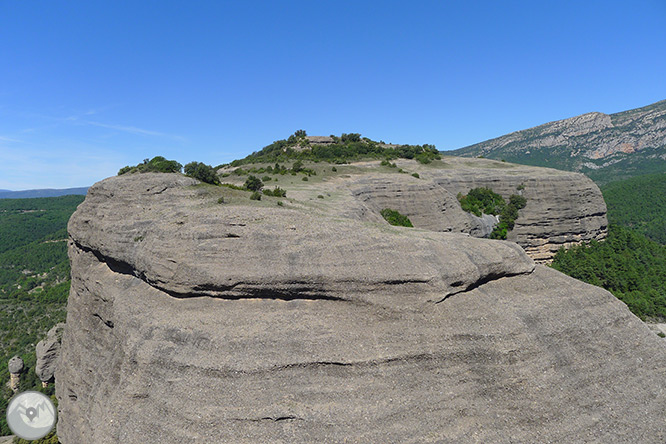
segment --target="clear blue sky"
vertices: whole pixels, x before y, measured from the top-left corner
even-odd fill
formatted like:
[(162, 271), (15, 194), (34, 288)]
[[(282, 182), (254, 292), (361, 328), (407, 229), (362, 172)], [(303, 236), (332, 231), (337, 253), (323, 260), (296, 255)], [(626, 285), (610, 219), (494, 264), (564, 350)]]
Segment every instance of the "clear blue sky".
[(242, 157), (301, 128), (313, 136), (355, 132), (392, 143), (433, 143), (441, 150), (454, 149), (539, 124), (592, 111), (613, 113), (666, 99), (666, 1), (408, 1), (112, 1), (90, 0), (45, 1), (1, 0), (0, 9), (0, 188), (15, 189), (86, 186), (116, 173), (119, 168), (159, 154), (184, 163), (195, 160), (215, 165)]

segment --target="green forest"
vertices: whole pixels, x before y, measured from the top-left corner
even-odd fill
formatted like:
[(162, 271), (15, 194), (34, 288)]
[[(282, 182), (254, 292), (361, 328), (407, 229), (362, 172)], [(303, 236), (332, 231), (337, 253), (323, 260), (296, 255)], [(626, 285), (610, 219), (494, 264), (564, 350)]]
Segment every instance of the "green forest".
[[(63, 196), (51, 198), (13, 199), (0, 199), (0, 296), (0, 381), (9, 381), (7, 362), (14, 355), (20, 355), (25, 363), (20, 390), (36, 390), (53, 395), (53, 386), (43, 389), (35, 373), (35, 346), (52, 326), (65, 320), (67, 298), (70, 284), (66, 226), (70, 216), (85, 196)], [(0, 399), (0, 435), (10, 434), (5, 417), (5, 410), (12, 393), (3, 383)]]
[(608, 238), (603, 242), (594, 242), (558, 252), (552, 264), (553, 267), (571, 276), (591, 284), (603, 287), (627, 304), (631, 311), (642, 319), (662, 322), (666, 320), (666, 237), (666, 174), (640, 176), (611, 183), (603, 187), (602, 191), (608, 208), (609, 230)]
[(611, 183), (602, 187), (602, 192), (607, 205), (610, 223), (628, 227), (663, 245), (666, 245), (666, 173), (640, 176), (625, 180)]

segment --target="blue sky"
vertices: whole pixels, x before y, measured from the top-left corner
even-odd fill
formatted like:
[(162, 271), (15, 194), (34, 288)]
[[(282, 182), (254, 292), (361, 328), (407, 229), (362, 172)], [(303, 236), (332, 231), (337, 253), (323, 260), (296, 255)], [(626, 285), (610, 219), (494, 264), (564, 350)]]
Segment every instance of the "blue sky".
[(613, 113), (666, 99), (666, 4), (663, 0), (622, 2), (446, 1), (280, 1), (35, 1), (3, 0), (0, 9), (0, 189), (83, 187), (116, 173), (120, 167), (159, 155), (185, 163), (195, 160), (215, 165), (242, 157), (301, 128), (313, 136), (357, 132), (373, 139), (396, 143), (433, 143), (441, 150), (454, 149), (539, 124), (592, 111)]

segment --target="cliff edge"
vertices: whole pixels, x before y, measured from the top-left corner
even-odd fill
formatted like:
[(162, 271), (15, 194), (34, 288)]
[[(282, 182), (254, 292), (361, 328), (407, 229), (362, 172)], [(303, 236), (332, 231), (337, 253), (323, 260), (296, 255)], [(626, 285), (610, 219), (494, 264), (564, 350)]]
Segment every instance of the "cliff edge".
[[(478, 239), (463, 233), (467, 214), (452, 210), (451, 192), (436, 183), (456, 177), (422, 167), (420, 179), (403, 176), (386, 184), (387, 174), (356, 174), (349, 173), (296, 184), (288, 190), (290, 198), (249, 201), (246, 192), (204, 185), (177, 174), (146, 173), (109, 178), (93, 186), (69, 223), (72, 284), (56, 382), (59, 405), (58, 435), (63, 444), (222, 442), (246, 443), (345, 442), (373, 443), (470, 442), (664, 442), (666, 397), (661, 383), (666, 373), (666, 351), (661, 341), (612, 294), (536, 264), (516, 242)], [(432, 207), (414, 228), (389, 227), (375, 212), (385, 199), (404, 204), (405, 210)], [(528, 189), (530, 178), (526, 170), (515, 176)]]

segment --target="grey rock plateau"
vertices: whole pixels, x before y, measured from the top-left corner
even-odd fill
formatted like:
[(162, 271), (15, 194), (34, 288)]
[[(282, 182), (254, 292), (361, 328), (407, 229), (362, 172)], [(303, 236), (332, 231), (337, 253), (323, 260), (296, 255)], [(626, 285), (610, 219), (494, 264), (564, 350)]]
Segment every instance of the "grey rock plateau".
[[(665, 442), (666, 350), (662, 341), (610, 293), (538, 264), (558, 245), (605, 236), (605, 208), (597, 187), (582, 175), (484, 160), (446, 158), (439, 165), (424, 166), (402, 160), (399, 166), (422, 177), (381, 172), (376, 161), (338, 168), (340, 173), (285, 186), (289, 198), (250, 201), (246, 192), (200, 184), (178, 174), (136, 174), (110, 178), (94, 185), (69, 222), (72, 285), (56, 380), (59, 409), (58, 436), (63, 444), (223, 442), (262, 443)], [(468, 234), (482, 225), (460, 209), (455, 195), (478, 185), (491, 185), (497, 192), (512, 194), (522, 182), (528, 202), (512, 235), (518, 243), (475, 238)], [(377, 213), (387, 205), (409, 215), (417, 228), (390, 227)]]

